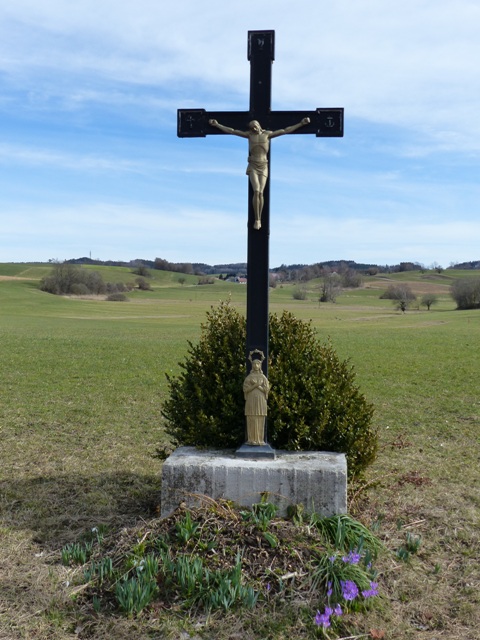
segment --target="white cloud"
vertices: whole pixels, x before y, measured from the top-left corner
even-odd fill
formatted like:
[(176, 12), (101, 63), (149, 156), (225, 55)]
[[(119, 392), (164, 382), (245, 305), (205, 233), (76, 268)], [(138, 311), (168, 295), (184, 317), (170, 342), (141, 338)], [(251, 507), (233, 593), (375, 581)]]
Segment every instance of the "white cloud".
[(4, 163), (10, 165), (17, 163), (23, 165), (31, 165), (44, 167), (47, 165), (63, 169), (86, 171), (90, 171), (141, 172), (142, 168), (139, 163), (130, 160), (111, 157), (103, 157), (96, 155), (69, 154), (64, 152), (59, 152), (49, 149), (43, 149), (16, 145), (0, 144), (0, 163)]

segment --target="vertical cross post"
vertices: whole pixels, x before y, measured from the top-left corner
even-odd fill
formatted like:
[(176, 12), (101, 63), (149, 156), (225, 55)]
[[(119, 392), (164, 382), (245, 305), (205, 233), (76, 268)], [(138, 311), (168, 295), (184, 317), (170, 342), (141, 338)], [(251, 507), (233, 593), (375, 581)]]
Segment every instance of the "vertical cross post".
[[(268, 374), (269, 299), (269, 246), (270, 224), (270, 179), (268, 179), (263, 192), (264, 198), (262, 214), (262, 225), (260, 229), (254, 229), (253, 190), (249, 182), (248, 213), (247, 288), (247, 328), (246, 347), (247, 367), (249, 353), (256, 349), (262, 351), (265, 357), (263, 364), (263, 373)], [(250, 120), (257, 120), (264, 126), (265, 118), (271, 111), (271, 91), (272, 65), (274, 58), (274, 31), (261, 32), (251, 31), (248, 34), (248, 58), (250, 62)], [(268, 157), (268, 173), (270, 176), (270, 151)]]

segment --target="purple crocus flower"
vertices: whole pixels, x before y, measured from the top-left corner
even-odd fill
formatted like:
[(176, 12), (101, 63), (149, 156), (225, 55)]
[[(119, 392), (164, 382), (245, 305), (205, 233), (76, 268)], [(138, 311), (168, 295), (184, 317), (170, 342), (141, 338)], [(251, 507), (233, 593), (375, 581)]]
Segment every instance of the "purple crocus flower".
[(342, 557), (342, 561), (346, 563), (353, 564), (357, 564), (360, 562), (361, 556), (357, 551), (350, 551), (347, 555)]
[(378, 595), (378, 583), (374, 582), (370, 582), (370, 589), (362, 591), (362, 595), (365, 599), (366, 598), (374, 597)]
[(343, 613), (342, 609), (340, 605), (341, 604), (337, 604), (334, 609), (333, 612), (333, 614), (337, 616), (341, 616)]
[(341, 581), (340, 582), (342, 590), (342, 595), (345, 600), (350, 601), (354, 600), (358, 596), (359, 592), (358, 587), (355, 582), (351, 580)]
[(316, 625), (319, 626), (323, 626), (321, 627), (326, 628), (330, 627), (330, 615), (327, 615), (327, 613), (321, 614), (318, 610), (314, 620)]

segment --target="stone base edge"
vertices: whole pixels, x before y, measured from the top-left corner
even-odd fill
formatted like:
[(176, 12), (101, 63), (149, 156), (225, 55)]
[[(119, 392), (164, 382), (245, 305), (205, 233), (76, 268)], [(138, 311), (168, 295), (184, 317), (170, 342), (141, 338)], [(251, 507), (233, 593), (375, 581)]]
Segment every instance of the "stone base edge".
[(162, 470), (161, 517), (169, 516), (182, 502), (190, 507), (214, 500), (227, 499), (241, 506), (249, 507), (260, 500), (266, 493), (268, 501), (277, 505), (279, 515), (286, 516), (288, 507), (302, 504), (305, 512), (315, 512), (325, 517), (347, 513), (347, 466), (344, 454), (328, 452), (297, 452), (275, 451), (275, 459), (252, 459), (237, 457), (234, 451), (208, 450), (198, 450), (193, 447), (180, 447), (165, 462)]

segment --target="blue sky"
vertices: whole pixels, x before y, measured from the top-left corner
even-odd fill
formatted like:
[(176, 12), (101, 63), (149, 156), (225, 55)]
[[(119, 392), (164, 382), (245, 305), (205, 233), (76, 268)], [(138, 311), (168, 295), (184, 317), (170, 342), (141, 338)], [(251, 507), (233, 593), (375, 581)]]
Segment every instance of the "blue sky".
[(428, 266), (480, 259), (480, 37), (480, 3), (475, 0), (312, 0), (293, 3), (282, 0), (245, 0), (241, 3), (143, 0), (126, 3), (110, 0), (16, 0), (0, 6), (0, 262), (42, 261), (87, 256), (111, 261), (161, 257), (174, 262), (240, 263), (246, 260), (247, 141), (227, 135), (185, 140), (176, 137), (176, 108), (204, 108), (208, 110), (247, 110), (250, 68), (246, 52), (248, 30), (275, 29), (272, 108), (279, 110), (312, 110), (318, 107), (345, 107), (345, 137), (336, 139), (289, 135), (272, 141), (270, 266), (344, 259), (388, 265), (411, 260)]

